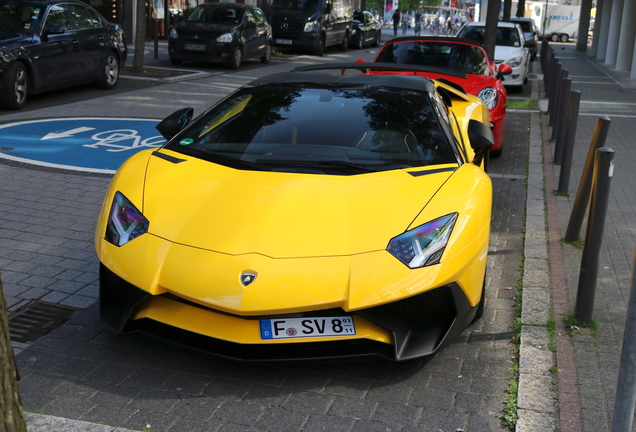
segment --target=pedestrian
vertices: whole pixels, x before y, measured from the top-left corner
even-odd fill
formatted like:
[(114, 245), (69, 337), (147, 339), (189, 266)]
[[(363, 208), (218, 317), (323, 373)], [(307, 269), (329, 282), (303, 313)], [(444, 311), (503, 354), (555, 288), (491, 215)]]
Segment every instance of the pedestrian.
[(409, 23), (409, 19), (407, 15), (406, 14), (402, 14), (401, 21), (402, 32), (402, 36), (406, 36)]
[(397, 36), (398, 29), (400, 22), (400, 13), (399, 9), (396, 9), (393, 15), (392, 20), (393, 18), (394, 36)]
[(416, 36), (420, 36), (421, 29), (422, 23), (422, 16), (419, 10), (415, 14), (415, 25), (414, 29), (415, 33)]
[(446, 21), (446, 35), (452, 35), (453, 31), (453, 26), (452, 19), (449, 17)]

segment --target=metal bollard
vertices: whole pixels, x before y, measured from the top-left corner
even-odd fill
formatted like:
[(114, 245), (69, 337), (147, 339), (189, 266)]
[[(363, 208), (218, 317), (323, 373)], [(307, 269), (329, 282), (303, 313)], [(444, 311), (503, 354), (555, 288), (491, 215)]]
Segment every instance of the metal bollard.
[(613, 174), (615, 153), (611, 148), (603, 147), (596, 150), (590, 206), (581, 263), (575, 309), (575, 319), (583, 323), (591, 322), (593, 309), (598, 272), (600, 253), (604, 228), (604, 224), (607, 211), (611, 180)]
[(636, 402), (636, 288), (636, 253), (632, 270), (632, 278), (630, 295), (628, 304), (619, 370), (618, 377), (611, 432), (616, 432), (631, 431), (633, 422), (634, 411)]
[[(556, 93), (556, 102), (554, 112), (550, 114), (555, 116), (554, 122), (554, 126), (551, 133), (551, 140), (557, 140), (559, 135), (564, 135), (564, 127), (566, 116), (568, 103), (571, 86), (571, 81), (568, 77), (569, 73), (568, 69), (562, 69), (561, 76), (558, 86), (558, 90)], [(566, 77), (569, 80), (566, 82)]]
[(604, 116), (598, 118), (586, 159), (579, 186), (573, 205), (569, 221), (564, 239), (567, 242), (572, 242), (578, 239), (585, 215), (590, 197), (590, 192), (595, 154), (597, 149), (604, 146), (608, 133), (611, 122), (610, 117)]
[(567, 118), (567, 123), (565, 126), (565, 135), (563, 148), (563, 152), (561, 160), (561, 166), (558, 189), (560, 193), (567, 193), (569, 188), (569, 183), (575, 140), (581, 95), (580, 91), (575, 90), (570, 92), (569, 108)]
[(551, 114), (549, 121), (549, 126), (553, 126), (555, 117), (552, 114), (555, 110), (556, 101), (555, 88), (559, 88), (557, 87), (561, 74), (562, 64), (556, 59), (553, 69), (552, 76), (550, 80), (550, 84), (548, 98), (549, 98), (548, 105), (548, 109)]
[(555, 113), (556, 115), (555, 125), (553, 129), (553, 133), (555, 141), (553, 163), (560, 165), (562, 160), (563, 150), (566, 140), (567, 127), (568, 127), (569, 104), (571, 97), (571, 80), (569, 77), (564, 79), (562, 91), (562, 101), (559, 107), (559, 111)]

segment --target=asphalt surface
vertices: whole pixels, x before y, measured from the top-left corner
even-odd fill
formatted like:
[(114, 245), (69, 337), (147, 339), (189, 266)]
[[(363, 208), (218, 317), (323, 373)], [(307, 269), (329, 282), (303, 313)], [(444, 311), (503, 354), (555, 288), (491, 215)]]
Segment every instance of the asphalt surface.
[[(548, 348), (548, 321), (552, 311), (555, 277), (562, 275), (567, 285), (569, 304), (573, 304), (581, 250), (549, 242), (565, 227), (571, 198), (550, 195), (549, 182), (559, 171), (544, 157), (549, 151), (544, 119), (537, 109), (509, 110), (503, 156), (490, 162), (494, 191), (492, 231), (484, 318), (461, 334), (459, 339), (431, 359), (404, 364), (373, 362), (356, 364), (286, 365), (248, 365), (225, 362), (138, 336), (118, 337), (100, 325), (96, 308), (98, 263), (93, 250), (93, 232), (98, 209), (110, 179), (110, 175), (83, 174), (0, 160), (0, 267), (9, 308), (14, 314), (34, 299), (74, 307), (82, 311), (68, 322), (32, 344), (14, 344), (22, 378), (20, 385), (24, 409), (53, 417), (30, 414), (30, 429), (40, 431), (36, 423), (63, 419), (81, 420), (108, 431), (118, 427), (159, 431), (325, 431), (506, 431), (501, 419), (511, 374), (515, 309), (513, 300), (519, 287), (523, 287), (523, 303), (518, 430), (533, 431), (564, 430), (609, 431), (634, 242), (634, 177), (629, 167), (634, 155), (630, 138), (635, 136), (633, 93), (567, 45), (562, 54), (584, 95), (576, 145), (584, 149), (575, 153), (571, 185), (574, 194), (593, 128), (594, 116), (605, 113), (614, 115), (609, 145), (620, 152), (612, 192), (595, 313), (600, 323), (597, 333), (584, 328), (573, 331), (562, 326), (557, 312), (557, 355)], [(155, 82), (127, 92), (16, 113), (0, 113), (0, 124), (31, 118), (95, 116), (133, 116), (159, 119), (184, 105), (193, 106), (198, 112), (252, 77), (302, 64), (339, 59), (343, 54), (333, 53), (321, 60), (312, 57), (273, 62), (270, 67), (230, 73), (220, 70), (213, 76), (182, 82)], [(543, 84), (533, 74), (526, 92), (510, 97), (540, 99)], [(63, 429), (53, 425), (48, 430), (85, 430), (87, 423), (68, 422)], [(570, 370), (565, 357), (554, 371), (555, 359), (569, 350), (572, 354)], [(564, 266), (555, 270), (553, 254), (560, 251)], [(367, 49), (361, 56), (372, 57)]]

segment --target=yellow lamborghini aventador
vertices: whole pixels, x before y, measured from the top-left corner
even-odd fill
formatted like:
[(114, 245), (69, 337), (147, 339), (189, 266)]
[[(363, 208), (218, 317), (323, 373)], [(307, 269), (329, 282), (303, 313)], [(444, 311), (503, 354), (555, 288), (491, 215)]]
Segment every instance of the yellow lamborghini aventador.
[[(448, 84), (419, 76), (334, 73), (306, 68), (261, 78), (237, 90), (193, 120), (192, 109), (180, 110), (156, 126), (169, 141), (161, 148), (139, 152), (122, 165), (112, 181), (99, 216), (95, 239), (100, 264), (100, 312), (103, 323), (117, 333), (139, 331), (231, 359), (276, 360), (377, 356), (402, 361), (435, 353), (483, 313), (485, 274), (491, 214), (491, 181), (484, 169), (484, 158), (493, 141), (487, 109), (480, 100)], [(359, 68), (360, 64), (338, 65), (338, 69)], [(364, 64), (364, 68), (383, 68), (383, 64)]]

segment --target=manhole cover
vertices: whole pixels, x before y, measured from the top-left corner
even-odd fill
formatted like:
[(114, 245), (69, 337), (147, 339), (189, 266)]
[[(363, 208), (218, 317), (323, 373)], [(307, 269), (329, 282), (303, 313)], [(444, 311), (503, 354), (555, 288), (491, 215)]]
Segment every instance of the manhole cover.
[(9, 317), (9, 327), (11, 340), (15, 342), (28, 343), (33, 343), (50, 332), (58, 328), (81, 311), (81, 309), (38, 301), (33, 301), (17, 311)]

